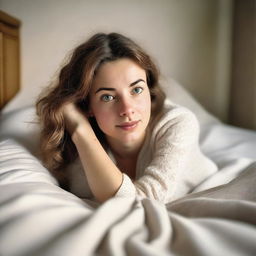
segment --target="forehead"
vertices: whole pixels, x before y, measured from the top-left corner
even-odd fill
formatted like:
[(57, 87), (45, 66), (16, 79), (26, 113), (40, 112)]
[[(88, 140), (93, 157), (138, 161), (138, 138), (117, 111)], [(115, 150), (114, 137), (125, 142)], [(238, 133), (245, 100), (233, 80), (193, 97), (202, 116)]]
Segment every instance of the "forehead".
[(122, 59), (120, 59), (113, 61), (107, 62), (101, 65), (97, 72), (95, 77), (93, 81), (93, 89), (96, 90), (101, 86), (109, 86), (111, 87), (120, 86), (121, 84), (126, 85), (124, 84), (129, 84), (140, 78), (146, 81), (146, 74), (145, 70), (138, 65), (138, 64), (131, 60), (126, 58)]

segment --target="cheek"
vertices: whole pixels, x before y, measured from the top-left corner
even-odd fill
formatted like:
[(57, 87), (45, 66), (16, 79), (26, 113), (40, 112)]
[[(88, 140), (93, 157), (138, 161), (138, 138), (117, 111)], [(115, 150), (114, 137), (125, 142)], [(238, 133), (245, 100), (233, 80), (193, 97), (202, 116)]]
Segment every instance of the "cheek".
[(149, 94), (148, 94), (146, 95), (144, 96), (146, 97), (141, 98), (137, 105), (138, 107), (139, 112), (143, 113), (143, 115), (150, 115), (151, 111), (151, 99)]
[(100, 127), (103, 132), (108, 129), (109, 126), (112, 122), (112, 117), (111, 113), (108, 109), (104, 108), (99, 108), (95, 109), (94, 108), (93, 113), (95, 118), (97, 122), (99, 127)]

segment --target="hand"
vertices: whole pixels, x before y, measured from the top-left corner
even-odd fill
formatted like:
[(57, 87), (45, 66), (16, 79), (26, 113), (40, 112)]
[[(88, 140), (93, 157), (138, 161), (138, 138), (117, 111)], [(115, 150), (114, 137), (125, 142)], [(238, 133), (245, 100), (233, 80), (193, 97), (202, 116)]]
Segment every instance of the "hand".
[(79, 128), (77, 127), (82, 127), (85, 129), (91, 129), (91, 126), (85, 114), (73, 103), (67, 103), (62, 107), (62, 111), (65, 123), (65, 126), (70, 135), (71, 136), (72, 136), (74, 132)]

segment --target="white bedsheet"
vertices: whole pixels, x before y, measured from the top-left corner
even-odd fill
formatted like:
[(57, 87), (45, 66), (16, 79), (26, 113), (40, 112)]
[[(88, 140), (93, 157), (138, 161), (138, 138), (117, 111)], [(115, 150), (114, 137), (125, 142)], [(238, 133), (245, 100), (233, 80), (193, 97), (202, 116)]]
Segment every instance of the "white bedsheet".
[(35, 109), (28, 100), (24, 105), (19, 103), (24, 97), (24, 91), (9, 104), (0, 118), (0, 256), (34, 256), (109, 255), (190, 255), (256, 255), (256, 149), (256, 132), (225, 125), (209, 114), (186, 92), (176, 84), (172, 84), (167, 93), (171, 99), (188, 107), (194, 111), (200, 122), (202, 130), (200, 140), (202, 150), (207, 155), (218, 165), (219, 171), (196, 188), (193, 193), (178, 200), (165, 205), (153, 200), (136, 198), (114, 198), (101, 205), (91, 201), (81, 199), (59, 187), (57, 182), (41, 164), (38, 158), (38, 144), (39, 130), (35, 120)]
[(256, 174), (256, 164), (250, 166), (244, 173), (231, 183), (209, 190), (190, 195), (174, 202), (164, 205), (154, 200), (134, 198), (114, 198), (101, 205), (88, 201), (83, 200), (60, 188), (46, 169), (42, 167), (38, 160), (11, 139), (0, 142), (0, 255), (17, 255), (21, 256), (60, 255), (64, 256), (75, 255), (211, 255), (254, 255), (256, 251), (256, 227), (256, 188), (255, 184)]

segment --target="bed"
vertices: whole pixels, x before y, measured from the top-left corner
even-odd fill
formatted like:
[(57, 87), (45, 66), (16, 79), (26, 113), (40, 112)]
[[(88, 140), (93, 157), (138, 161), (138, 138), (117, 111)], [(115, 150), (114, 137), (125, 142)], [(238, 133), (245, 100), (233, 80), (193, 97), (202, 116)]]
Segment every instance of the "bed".
[(39, 136), (39, 129), (35, 116), (34, 101), (40, 89), (23, 88), (17, 96), (3, 109), (0, 119), (0, 256), (32, 256), (109, 255), (137, 255), (252, 255), (256, 255), (256, 132), (227, 125), (223, 123), (209, 113), (180, 85), (172, 79), (164, 79), (163, 83), (168, 97), (175, 102), (191, 109), (197, 116), (201, 128), (200, 143), (202, 151), (217, 164), (219, 171), (197, 186), (192, 193), (166, 205), (150, 199), (130, 198), (113, 198), (102, 204), (98, 204), (89, 200), (82, 199), (59, 187), (58, 183), (42, 165), (38, 154)]

